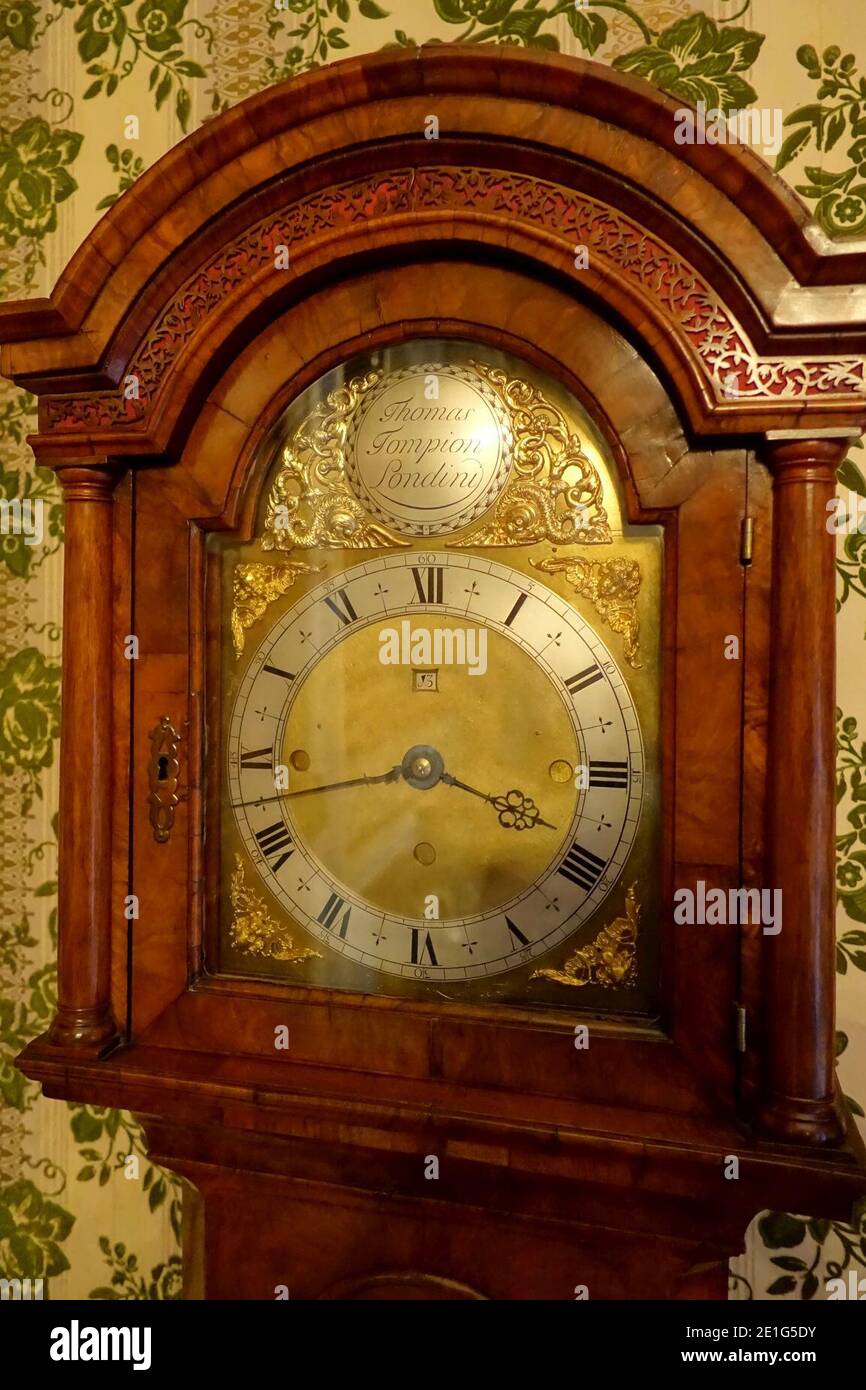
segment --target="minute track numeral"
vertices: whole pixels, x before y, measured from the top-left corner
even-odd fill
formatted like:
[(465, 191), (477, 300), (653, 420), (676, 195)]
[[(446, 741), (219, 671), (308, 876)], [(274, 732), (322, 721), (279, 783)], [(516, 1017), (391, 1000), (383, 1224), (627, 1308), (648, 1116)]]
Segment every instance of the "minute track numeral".
[(598, 666), (593, 665), (567, 679), (565, 685), (569, 693), (573, 695), (587, 688), (602, 678), (604, 674)]
[(282, 821), (276, 821), (271, 825), (255, 832), (255, 839), (267, 863), (273, 855), (280, 856), (272, 863), (268, 863), (274, 875), (290, 857), (294, 850), (290, 832)]
[(419, 602), (431, 604), (442, 604), (444, 589), (444, 568), (439, 566), (429, 566), (422, 569), (412, 566), (412, 572)]
[(240, 753), (240, 769), (262, 769), (273, 770), (273, 750), (267, 747), (263, 749)]
[(587, 891), (592, 890), (604, 871), (605, 861), (575, 842), (570, 849), (559, 867), (558, 872), (571, 882)]
[(620, 761), (590, 760), (589, 773), (589, 788), (598, 788), (627, 789), (629, 779), (627, 762)]
[(340, 587), (333, 595), (325, 597), (324, 601), (326, 605), (335, 615), (343, 626), (347, 626), (358, 619), (358, 615), (353, 606), (345, 589)]

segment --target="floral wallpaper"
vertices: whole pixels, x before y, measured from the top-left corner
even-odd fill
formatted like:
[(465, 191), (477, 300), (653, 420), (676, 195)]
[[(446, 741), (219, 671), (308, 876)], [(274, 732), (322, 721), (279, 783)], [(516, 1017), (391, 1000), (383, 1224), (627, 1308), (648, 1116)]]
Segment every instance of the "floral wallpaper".
[[(597, 58), (690, 102), (725, 108), (781, 108), (785, 119), (775, 165), (810, 207), (827, 236), (838, 239), (866, 234), (866, 31), (859, 25), (863, 0), (720, 0), (703, 6), (680, 0), (368, 0), (0, 0), (0, 293), (7, 298), (44, 295), (103, 210), (183, 135), (265, 85), (354, 53), (437, 40), (514, 44)], [(23, 440), (33, 422), (31, 398), (0, 379), (0, 498), (21, 501), (23, 525), (0, 532), (0, 1265), (0, 1277), (43, 1278), (46, 1298), (167, 1299), (180, 1297), (181, 1186), (146, 1160), (139, 1126), (122, 1112), (48, 1101), (15, 1070), (12, 1058), (50, 1020), (55, 985), (57, 745), (59, 721), (63, 515), (52, 476), (35, 465)], [(840, 504), (856, 521), (840, 531), (838, 554), (838, 1048), (842, 1084), (861, 1118), (866, 1092), (866, 529), (856, 529), (858, 501), (866, 516), (866, 468), (858, 446), (839, 470)], [(849, 1271), (866, 1274), (866, 1229), (774, 1211), (755, 1219), (745, 1254), (731, 1266), (731, 1297), (806, 1300), (826, 1297), (826, 1280)], [(842, 42), (852, 34), (859, 48), (849, 53)]]

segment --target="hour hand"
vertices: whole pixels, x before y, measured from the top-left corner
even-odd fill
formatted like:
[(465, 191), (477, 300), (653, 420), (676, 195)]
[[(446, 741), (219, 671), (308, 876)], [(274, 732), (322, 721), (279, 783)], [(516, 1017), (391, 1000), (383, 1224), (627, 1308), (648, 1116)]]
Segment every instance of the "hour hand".
[(542, 818), (539, 809), (533, 799), (529, 797), (519, 790), (514, 789), (502, 796), (487, 798), (497, 811), (500, 824), (508, 828), (523, 829), (538, 825), (553, 829), (557, 828)]
[(493, 796), (482, 792), (457, 779), (448, 773), (443, 772), (440, 779), (448, 785), (457, 787), (479, 797), (492, 805), (498, 813), (499, 823), (505, 828), (520, 830), (531, 828), (537, 825), (553, 829), (557, 828), (542, 818), (539, 809), (533, 800), (519, 789), (513, 789), (501, 796)]

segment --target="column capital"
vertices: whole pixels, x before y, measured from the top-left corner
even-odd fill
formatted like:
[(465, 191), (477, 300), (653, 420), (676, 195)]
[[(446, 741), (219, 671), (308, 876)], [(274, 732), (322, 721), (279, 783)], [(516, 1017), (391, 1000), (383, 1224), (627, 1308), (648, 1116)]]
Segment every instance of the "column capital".
[(767, 433), (757, 451), (770, 470), (777, 486), (783, 483), (835, 482), (836, 471), (851, 444), (859, 436), (853, 433), (823, 436), (818, 433), (811, 437), (798, 435)]
[(63, 491), (65, 501), (113, 501), (114, 491), (125, 470), (123, 466), (104, 457), (88, 462), (78, 459), (53, 462), (51, 466), (57, 477)]

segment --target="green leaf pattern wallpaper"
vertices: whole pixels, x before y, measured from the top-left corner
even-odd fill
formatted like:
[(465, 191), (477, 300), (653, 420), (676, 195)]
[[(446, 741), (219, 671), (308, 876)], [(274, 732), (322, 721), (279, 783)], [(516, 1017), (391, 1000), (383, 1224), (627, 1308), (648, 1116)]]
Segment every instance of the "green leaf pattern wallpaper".
[[(785, 119), (777, 140), (756, 147), (797, 191), (830, 239), (866, 235), (866, 31), (862, 0), (722, 0), (700, 5), (681, 0), (219, 0), (0, 0), (0, 293), (5, 298), (45, 295), (102, 212), (183, 135), (266, 85), (352, 54), (437, 40), (510, 44), (593, 57), (707, 108), (781, 110)], [(0, 1277), (43, 1278), (47, 1298), (168, 1299), (180, 1297), (181, 1184), (147, 1162), (138, 1125), (126, 1113), (44, 1100), (13, 1066), (14, 1055), (50, 1020), (55, 985), (57, 746), (59, 724), (63, 515), (51, 474), (35, 466), (24, 440), (33, 423), (31, 399), (0, 379), (0, 497), (41, 502), (42, 537), (0, 533), (0, 1265)], [(843, 527), (838, 538), (838, 1056), (843, 1087), (861, 1118), (866, 1095), (866, 533)], [(825, 1280), (851, 1270), (866, 1275), (866, 1229), (772, 1211), (753, 1222), (745, 1255), (731, 1266), (731, 1298), (810, 1300), (825, 1297)], [(838, 473), (841, 514), (866, 515), (866, 457), (855, 447)]]

